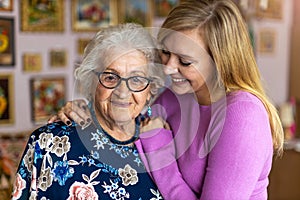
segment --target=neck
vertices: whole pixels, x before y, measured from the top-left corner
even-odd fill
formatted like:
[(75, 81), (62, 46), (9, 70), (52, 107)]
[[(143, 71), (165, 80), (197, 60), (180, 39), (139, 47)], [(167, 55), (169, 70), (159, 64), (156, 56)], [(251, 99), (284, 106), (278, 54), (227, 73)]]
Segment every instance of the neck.
[(195, 93), (195, 98), (198, 103), (198, 104), (203, 105), (210, 105), (215, 102), (219, 101), (220, 99), (226, 95), (225, 90), (221, 87), (217, 87), (208, 89), (207, 85), (206, 87), (205, 85), (203, 88)]
[(93, 109), (91, 110), (94, 115), (95, 119), (93, 120), (97, 120), (102, 129), (109, 135), (115, 139), (120, 141), (124, 141), (128, 140), (134, 136), (136, 127), (135, 126), (135, 119), (129, 120), (131, 121), (121, 122), (117, 122), (110, 118), (106, 117), (100, 112), (95, 109), (91, 108)]

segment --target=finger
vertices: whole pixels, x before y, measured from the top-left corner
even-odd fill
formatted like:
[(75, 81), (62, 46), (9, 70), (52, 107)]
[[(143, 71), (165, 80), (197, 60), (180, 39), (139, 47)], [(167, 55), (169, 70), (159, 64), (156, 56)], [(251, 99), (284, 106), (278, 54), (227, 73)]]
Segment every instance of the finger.
[(57, 115), (59, 119), (65, 123), (65, 124), (69, 126), (70, 125), (72, 124), (71, 119), (61, 110), (60, 110)]
[(169, 124), (167, 123), (165, 123), (164, 126), (165, 129), (170, 130), (171, 130), (171, 128)]
[(48, 125), (50, 123), (52, 123), (58, 120), (58, 116), (56, 114), (51, 116), (50, 117), (47, 121)]

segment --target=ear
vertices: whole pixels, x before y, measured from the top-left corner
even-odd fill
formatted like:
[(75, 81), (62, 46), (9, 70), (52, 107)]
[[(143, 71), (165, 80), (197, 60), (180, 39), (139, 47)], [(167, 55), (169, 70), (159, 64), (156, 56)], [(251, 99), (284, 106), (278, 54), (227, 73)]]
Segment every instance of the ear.
[(148, 105), (152, 97), (152, 95), (150, 91), (147, 96), (146, 104), (147, 103)]

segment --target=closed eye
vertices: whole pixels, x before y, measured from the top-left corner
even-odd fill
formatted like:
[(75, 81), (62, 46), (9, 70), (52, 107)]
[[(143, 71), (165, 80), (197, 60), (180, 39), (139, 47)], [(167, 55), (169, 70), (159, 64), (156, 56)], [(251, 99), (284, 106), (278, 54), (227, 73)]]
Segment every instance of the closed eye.
[(184, 66), (188, 66), (192, 64), (192, 62), (183, 61), (182, 57), (181, 59), (180, 57), (179, 60), (180, 64)]

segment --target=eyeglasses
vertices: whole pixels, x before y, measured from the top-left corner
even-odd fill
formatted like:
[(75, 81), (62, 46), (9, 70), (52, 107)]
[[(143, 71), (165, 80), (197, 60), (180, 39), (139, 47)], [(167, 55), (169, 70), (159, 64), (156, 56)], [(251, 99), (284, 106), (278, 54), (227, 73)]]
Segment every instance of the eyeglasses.
[(108, 89), (113, 89), (119, 86), (122, 80), (125, 81), (127, 86), (130, 91), (135, 92), (140, 92), (146, 89), (152, 80), (148, 78), (140, 76), (134, 76), (126, 78), (123, 78), (118, 75), (114, 73), (108, 72), (99, 72), (93, 71), (98, 77), (98, 79), (102, 86), (103, 86)]

